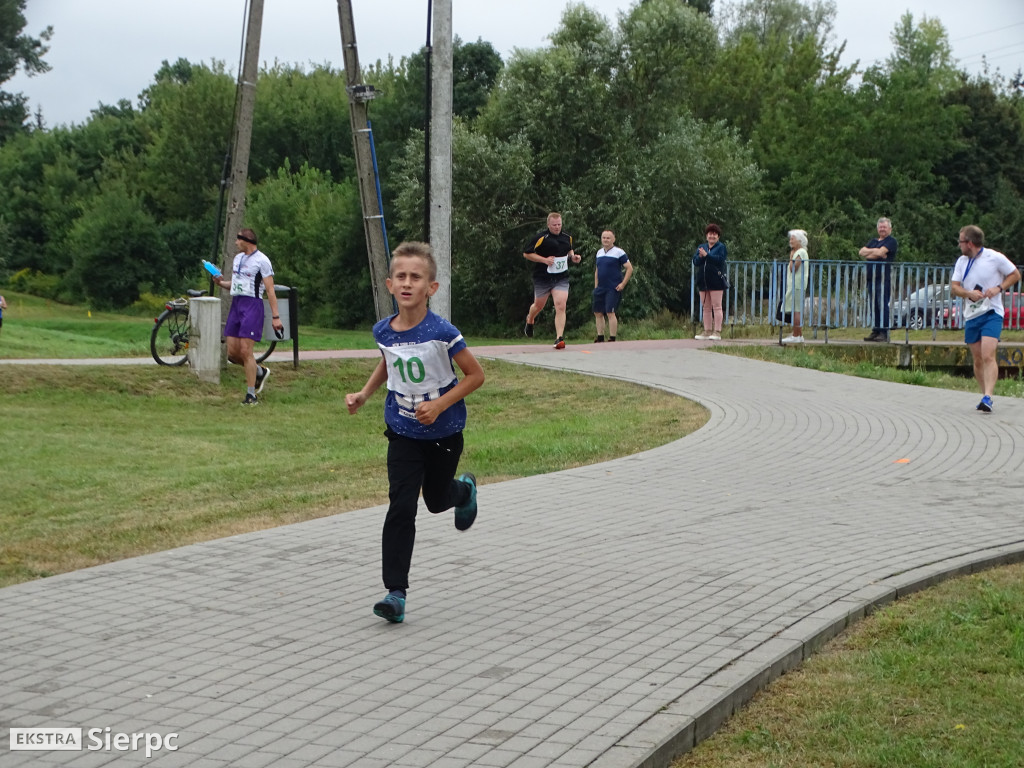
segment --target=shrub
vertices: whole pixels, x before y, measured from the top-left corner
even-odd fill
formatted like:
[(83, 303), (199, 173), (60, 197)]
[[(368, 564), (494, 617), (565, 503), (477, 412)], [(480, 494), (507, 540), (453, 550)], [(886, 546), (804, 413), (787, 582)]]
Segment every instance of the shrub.
[(8, 283), (11, 290), (53, 300), (57, 300), (62, 297), (61, 280), (58, 276), (45, 274), (29, 268), (25, 268), (15, 273), (9, 278)]

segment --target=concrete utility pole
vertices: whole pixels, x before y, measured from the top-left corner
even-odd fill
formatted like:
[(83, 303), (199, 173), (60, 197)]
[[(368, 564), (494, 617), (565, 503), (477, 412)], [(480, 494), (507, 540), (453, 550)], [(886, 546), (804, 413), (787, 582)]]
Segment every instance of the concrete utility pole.
[(383, 228), (383, 213), (378, 202), (367, 114), (367, 102), (379, 94), (372, 87), (361, 83), (361, 73), (358, 58), (351, 0), (337, 0), (347, 90), (349, 98), (351, 130), (353, 138), (355, 161), (360, 194), (376, 317), (380, 320), (392, 314), (392, 300), (385, 283), (388, 273), (388, 257)]
[[(229, 200), (224, 233), (223, 272), (230, 276), (233, 258), (237, 251), (235, 244), (235, 236), (244, 223), (247, 178), (253, 122), (263, 9), (263, 0), (251, 0), (246, 33), (242, 67), (236, 97), (235, 123), (232, 150)], [(226, 320), (227, 308), (226, 303), (222, 314)]]
[(430, 214), (429, 240), (437, 263), (439, 288), (430, 301), (432, 311), (447, 319), (451, 320), (451, 273), (452, 165), (453, 66), (452, 0), (436, 0), (436, 9), (433, 20), (432, 79), (430, 129), (431, 144), (425, 150), (429, 152), (430, 182), (429, 196)]
[[(234, 257), (237, 252), (235, 245), (235, 236), (244, 223), (248, 171), (255, 99), (263, 9), (263, 0), (250, 0), (242, 63), (236, 95), (234, 135), (231, 147), (231, 173), (229, 183), (228, 205), (223, 235), (222, 272), (230, 279)], [(225, 327), (230, 307), (230, 297), (220, 305), (221, 329)], [(221, 344), (221, 367), (227, 367), (227, 347)], [(221, 289), (222, 296), (228, 293)]]

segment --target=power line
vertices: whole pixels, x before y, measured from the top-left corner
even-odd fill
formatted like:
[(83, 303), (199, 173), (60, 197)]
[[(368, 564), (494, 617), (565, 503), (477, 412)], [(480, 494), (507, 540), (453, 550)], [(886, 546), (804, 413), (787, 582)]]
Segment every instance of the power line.
[(1024, 26), (1024, 22), (1019, 22), (1014, 24), (1006, 25), (990, 30), (975, 33), (954, 39), (950, 39), (950, 44), (967, 40), (981, 36), (984, 36), (1014, 28), (1015, 27)]
[[(1016, 57), (1024, 57), (1024, 45), (1019, 44), (1015, 44), (992, 49), (978, 53), (974, 53), (969, 56), (959, 59), (959, 63), (966, 66), (977, 64), (983, 61), (992, 61)], [(1004, 52), (993, 55), (1000, 51), (1006, 51)]]

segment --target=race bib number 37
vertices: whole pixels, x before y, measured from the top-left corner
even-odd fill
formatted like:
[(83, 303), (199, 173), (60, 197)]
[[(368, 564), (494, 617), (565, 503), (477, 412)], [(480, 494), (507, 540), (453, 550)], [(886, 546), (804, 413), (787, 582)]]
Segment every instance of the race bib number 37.
[(550, 273), (558, 273), (566, 271), (568, 267), (568, 255), (560, 257), (556, 257), (552, 265), (548, 266), (547, 271)]

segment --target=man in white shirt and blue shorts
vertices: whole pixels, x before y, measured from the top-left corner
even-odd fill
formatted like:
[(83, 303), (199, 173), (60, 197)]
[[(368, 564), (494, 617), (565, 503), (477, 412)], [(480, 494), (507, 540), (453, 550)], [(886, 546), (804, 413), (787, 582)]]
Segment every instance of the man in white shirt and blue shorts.
[(968, 225), (960, 230), (958, 241), (962, 255), (957, 260), (951, 280), (951, 295), (964, 299), (963, 316), (965, 320), (965, 341), (972, 353), (974, 374), (983, 396), (976, 409), (985, 413), (991, 413), (993, 409), (992, 397), (998, 376), (996, 353), (1003, 325), (1004, 309), (1001, 295), (1021, 279), (1020, 271), (1004, 254), (984, 247), (984, 233), (978, 226)]
[(272, 311), (272, 325), (276, 332), (283, 332), (283, 324), (280, 319), (273, 278), (273, 269), (269, 258), (257, 248), (257, 236), (252, 229), (239, 230), (235, 243), (241, 251), (234, 257), (231, 278), (222, 277), (214, 278), (214, 282), (222, 288), (230, 289), (232, 300), (224, 331), (227, 344), (227, 355), (230, 362), (244, 366), (248, 393), (241, 404), (252, 407), (258, 404), (258, 394), (262, 389), (270, 369), (257, 365), (254, 354), (254, 344), (262, 339), (264, 320), (263, 296), (266, 295)]

